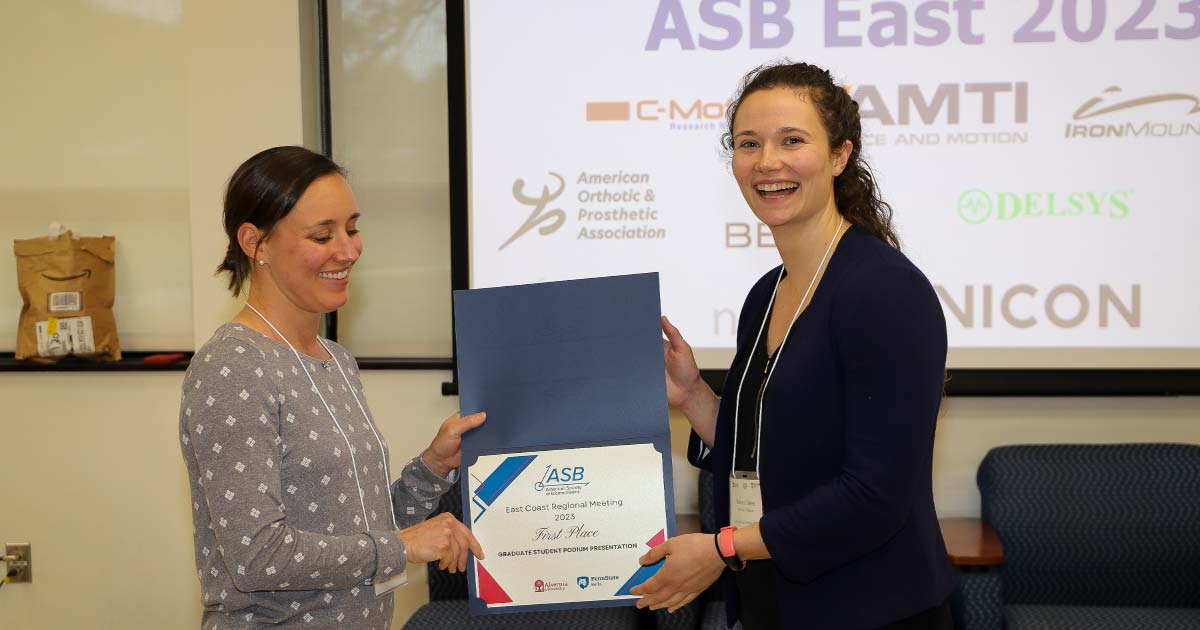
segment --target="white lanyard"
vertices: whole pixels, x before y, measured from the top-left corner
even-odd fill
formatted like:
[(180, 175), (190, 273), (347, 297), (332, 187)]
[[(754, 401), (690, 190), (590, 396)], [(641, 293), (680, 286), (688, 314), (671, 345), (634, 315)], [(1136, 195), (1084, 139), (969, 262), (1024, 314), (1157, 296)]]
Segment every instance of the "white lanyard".
[[(839, 233), (844, 224), (844, 217), (841, 217), (828, 246), (789, 324), (784, 337), (776, 351), (773, 362), (771, 357), (768, 353), (769, 369), (760, 390), (758, 405), (758, 423), (756, 427), (755, 450), (758, 455), (755, 462), (755, 473), (758, 474), (761, 468), (761, 429), (763, 422), (762, 407), (766, 389), (794, 324), (806, 302), (828, 258)], [(741, 402), (740, 393), (750, 366), (750, 358), (757, 347), (770, 316), (775, 298), (785, 269), (781, 268), (773, 292), (749, 355), (735, 394), (734, 438), (731, 471), (736, 470), (737, 432)]]
[[(246, 306), (262, 319), (284, 342), (292, 350), (300, 365), (301, 370), (306, 374), (312, 386), (312, 391), (317, 394), (343, 437), (350, 455), (355, 479), (365, 524), (370, 528), (370, 521), (365, 507), (364, 492), (358, 477), (356, 461), (354, 455), (355, 449), (351, 446), (344, 430), (331, 407), (321, 393), (301, 356), (287, 338), (256, 308), (247, 302)], [(389, 512), (392, 516), (394, 531), (399, 529), (395, 519), (390, 484), (391, 479), (387, 461), (386, 450), (379, 435), (376, 431), (371, 420), (336, 356), (319, 336), (317, 340), (328, 353), (338, 367), (348, 388), (379, 445), (385, 473), (385, 484), (388, 494)]]

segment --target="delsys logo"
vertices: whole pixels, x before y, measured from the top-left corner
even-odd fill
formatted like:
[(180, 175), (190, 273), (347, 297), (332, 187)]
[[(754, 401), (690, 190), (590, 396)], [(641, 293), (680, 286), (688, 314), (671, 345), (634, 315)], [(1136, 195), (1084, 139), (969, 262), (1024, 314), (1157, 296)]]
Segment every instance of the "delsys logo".
[(544, 185), (541, 196), (533, 197), (524, 193), (525, 182), (522, 178), (514, 181), (512, 192), (514, 199), (519, 203), (533, 207), (532, 211), (526, 220), (511, 237), (500, 246), (499, 251), (503, 249), (530, 230), (543, 223), (550, 222), (550, 225), (544, 225), (539, 228), (539, 234), (548, 235), (562, 227), (566, 219), (566, 213), (561, 209), (553, 209), (546, 212), (546, 206), (561, 195), (565, 187), (565, 181), (561, 175), (552, 172), (548, 174), (558, 180), (558, 189), (551, 193), (548, 185)]
[[(1200, 120), (1192, 116), (1200, 113), (1200, 98), (1194, 95), (1182, 93), (1162, 93), (1124, 98), (1120, 86), (1110, 86), (1101, 95), (1089, 99), (1077, 108), (1073, 115), (1073, 121), (1089, 120), (1095, 118), (1105, 118), (1120, 112), (1137, 115), (1142, 118), (1136, 121), (1108, 122), (1066, 123), (1065, 138), (1073, 139), (1141, 137), (1162, 138), (1171, 137), (1200, 136)], [(1164, 103), (1171, 103), (1171, 106), (1159, 106)]]
[(1041, 218), (1086, 218), (1093, 217), (1120, 220), (1127, 218), (1131, 214), (1130, 199), (1133, 190), (1057, 192), (1051, 191), (1019, 192), (988, 192), (976, 187), (963, 192), (959, 197), (956, 206), (956, 212), (963, 222), (975, 225), (990, 221), (1008, 221)]

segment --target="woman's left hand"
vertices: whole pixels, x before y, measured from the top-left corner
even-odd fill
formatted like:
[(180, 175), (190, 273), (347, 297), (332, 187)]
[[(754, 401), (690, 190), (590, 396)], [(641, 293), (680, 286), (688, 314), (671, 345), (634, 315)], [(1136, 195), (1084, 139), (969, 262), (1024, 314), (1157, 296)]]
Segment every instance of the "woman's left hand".
[(461, 438), (464, 433), (481, 425), (486, 417), (486, 413), (480, 412), (463, 417), (457, 412), (444, 421), (429, 446), (422, 455), (423, 461), (430, 470), (439, 477), (446, 478), (451, 470), (457, 468), (461, 463)]
[(643, 597), (636, 604), (638, 608), (648, 607), (654, 610), (665, 608), (672, 613), (691, 602), (717, 579), (726, 566), (723, 560), (718, 556), (712, 534), (699, 533), (677, 536), (652, 549), (638, 560), (643, 565), (651, 565), (666, 557), (664, 566), (653, 576), (629, 592)]

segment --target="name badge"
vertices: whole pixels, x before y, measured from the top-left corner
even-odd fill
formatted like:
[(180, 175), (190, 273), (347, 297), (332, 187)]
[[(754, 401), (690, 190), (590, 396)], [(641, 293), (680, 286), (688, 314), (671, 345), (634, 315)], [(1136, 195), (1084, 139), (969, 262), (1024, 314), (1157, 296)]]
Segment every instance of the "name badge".
[(730, 521), (732, 525), (741, 528), (757, 523), (761, 518), (763, 513), (760, 483), (757, 473), (744, 471), (735, 471), (729, 480), (730, 488)]

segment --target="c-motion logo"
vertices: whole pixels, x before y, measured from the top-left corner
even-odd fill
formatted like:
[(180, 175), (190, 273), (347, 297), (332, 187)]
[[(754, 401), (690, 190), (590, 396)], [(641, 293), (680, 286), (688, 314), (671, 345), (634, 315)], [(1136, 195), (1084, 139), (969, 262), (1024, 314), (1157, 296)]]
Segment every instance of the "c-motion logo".
[(537, 227), (540, 234), (549, 235), (562, 227), (566, 220), (566, 213), (560, 208), (546, 210), (546, 206), (561, 195), (565, 188), (565, 181), (562, 176), (551, 171), (549, 175), (558, 180), (558, 188), (552, 193), (548, 184), (544, 185), (541, 195), (536, 197), (525, 194), (525, 179), (518, 179), (514, 181), (512, 189), (513, 198), (519, 203), (534, 208), (523, 224), (498, 249), (503, 249), (530, 230)]
[[(1183, 93), (1161, 93), (1123, 98), (1120, 86), (1110, 86), (1100, 95), (1087, 100), (1076, 109), (1070, 122), (1065, 127), (1065, 137), (1069, 139), (1144, 137), (1158, 138), (1173, 137), (1200, 137), (1200, 121), (1193, 116), (1200, 113), (1200, 97)], [(1103, 119), (1121, 112), (1138, 115), (1140, 119), (1106, 123)]]
[(631, 101), (590, 101), (585, 104), (585, 119), (589, 122), (613, 122), (630, 121), (663, 122), (668, 123), (672, 129), (710, 129), (723, 128), (726, 111), (730, 104), (729, 101), (672, 98), (670, 99), (643, 99)]

